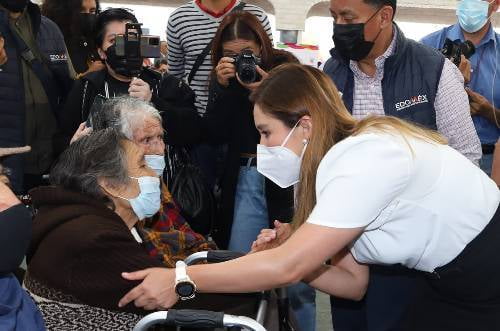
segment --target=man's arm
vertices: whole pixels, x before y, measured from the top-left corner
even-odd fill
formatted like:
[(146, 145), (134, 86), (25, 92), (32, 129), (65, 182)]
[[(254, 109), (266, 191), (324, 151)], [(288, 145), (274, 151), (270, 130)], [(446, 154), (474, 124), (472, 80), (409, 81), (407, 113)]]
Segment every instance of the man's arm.
[(180, 79), (183, 79), (185, 72), (185, 54), (180, 41), (179, 37), (175, 28), (172, 22), (172, 17), (170, 17), (167, 27), (167, 42), (169, 51), (168, 56), (169, 74), (170, 74)]
[(464, 88), (464, 79), (461, 73), (456, 66), (446, 59), (443, 68), (434, 105), (436, 112), (436, 119), (438, 131), (449, 140), (449, 145), (461, 153), (477, 165), (482, 156), (481, 145), (470, 114), (470, 107), (467, 94)]

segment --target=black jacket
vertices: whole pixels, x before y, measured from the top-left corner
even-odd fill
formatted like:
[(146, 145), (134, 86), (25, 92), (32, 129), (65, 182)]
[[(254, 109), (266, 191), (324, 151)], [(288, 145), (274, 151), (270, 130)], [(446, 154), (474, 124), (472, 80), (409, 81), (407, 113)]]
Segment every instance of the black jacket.
[(0, 213), (0, 277), (15, 270), (21, 263), (28, 247), (31, 235), (32, 219), (31, 214), (25, 206), (21, 204), (18, 204)]
[[(234, 201), (240, 166), (240, 156), (243, 138), (241, 132), (252, 132), (256, 146), (259, 141), (259, 135), (254, 125), (253, 114), (253, 104), (249, 99), (249, 91), (233, 81), (228, 88), (222, 87), (214, 79), (209, 85), (209, 97), (206, 114), (202, 119), (196, 112), (185, 112), (181, 114), (171, 111), (165, 112), (164, 116), (165, 122), (174, 125), (180, 125), (191, 133), (188, 140), (178, 141), (187, 144), (195, 144), (201, 142), (209, 142), (215, 144), (227, 144), (228, 148), (221, 180), (222, 197), (212, 234), (218, 246), (225, 249), (229, 241), (233, 219), (234, 209)], [(293, 188), (283, 190), (266, 179), (266, 196), (270, 226), (274, 220), (290, 221), (293, 216)], [(275, 51), (273, 67), (286, 62), (298, 62), (289, 52)]]
[[(5, 40), (5, 48), (8, 58), (7, 63), (3, 65), (0, 74), (0, 147), (16, 147), (25, 145), (25, 95), (20, 52), (17, 48), (14, 37), (10, 29), (8, 13), (0, 9), (0, 33)], [(29, 3), (27, 9), (31, 21), (36, 42), (41, 53), (45, 67), (52, 76), (54, 84), (52, 88), (59, 104), (55, 105), (58, 109), (51, 109), (54, 113), (58, 112), (60, 107), (73, 81), (71, 77), (67, 60), (67, 53), (63, 36), (56, 24), (47, 18), (41, 15), (39, 7), (33, 3)], [(19, 191), (22, 189), (23, 164), (24, 155), (16, 155), (5, 159), (2, 164), (11, 169), (12, 173), (9, 177), (14, 188)]]
[[(191, 117), (196, 110), (194, 106), (194, 94), (190, 88), (182, 81), (175, 77), (167, 74), (162, 77), (159, 73), (149, 69), (144, 69), (139, 78), (140, 78), (150, 85), (153, 95), (151, 101), (160, 113), (169, 112), (176, 114), (172, 122), (179, 123), (183, 123), (186, 116)], [(108, 76), (106, 69), (101, 71), (89, 73), (76, 82), (68, 97), (64, 108), (59, 117), (59, 121), (67, 144), (76, 130), (81, 123), (87, 120), (90, 110), (95, 98), (98, 94), (105, 95), (104, 88), (106, 79)], [(190, 132), (179, 125), (174, 126), (168, 121), (163, 123), (165, 129), (168, 133), (167, 143), (174, 146), (178, 141), (187, 142), (191, 141)]]

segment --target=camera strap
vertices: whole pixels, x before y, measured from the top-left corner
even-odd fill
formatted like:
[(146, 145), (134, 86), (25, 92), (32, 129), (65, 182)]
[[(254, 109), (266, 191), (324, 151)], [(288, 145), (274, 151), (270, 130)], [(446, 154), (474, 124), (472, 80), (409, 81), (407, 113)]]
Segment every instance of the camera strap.
[[(188, 84), (190, 85), (196, 73), (197, 72), (204, 61), (206, 57), (210, 52), (212, 46), (213, 40), (214, 39), (212, 39), (198, 56), (189, 74), (188, 79)], [(230, 12), (230, 14), (235, 12), (238, 11), (242, 11), (247, 3), (241, 1), (238, 5), (233, 8)]]

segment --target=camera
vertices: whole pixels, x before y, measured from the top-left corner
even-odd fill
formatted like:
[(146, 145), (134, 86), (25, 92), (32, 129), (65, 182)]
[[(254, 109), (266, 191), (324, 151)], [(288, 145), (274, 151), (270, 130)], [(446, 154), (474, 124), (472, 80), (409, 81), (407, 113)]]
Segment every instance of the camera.
[(128, 67), (133, 76), (138, 76), (142, 67), (143, 58), (161, 58), (160, 47), (160, 36), (144, 35), (142, 33), (141, 23), (127, 23), (126, 26), (125, 34), (116, 36), (115, 42), (116, 48), (116, 55), (125, 58)]
[(253, 83), (259, 80), (260, 76), (257, 72), (256, 66), (260, 64), (260, 58), (254, 55), (251, 50), (244, 50), (242, 53), (234, 57), (236, 69), (239, 78), (243, 83), (248, 84)]
[(464, 42), (455, 41), (455, 42), (449, 39), (446, 39), (443, 48), (439, 50), (443, 55), (449, 59), (458, 67), (461, 61), (461, 55), (464, 55), (467, 60), (474, 54), (476, 49), (473, 43), (468, 40)]

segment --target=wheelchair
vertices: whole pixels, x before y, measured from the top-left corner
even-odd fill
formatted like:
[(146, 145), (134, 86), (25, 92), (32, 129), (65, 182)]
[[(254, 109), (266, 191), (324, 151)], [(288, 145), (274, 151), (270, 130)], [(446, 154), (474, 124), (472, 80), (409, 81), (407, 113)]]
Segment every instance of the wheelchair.
[[(257, 310), (255, 314), (255, 319), (249, 317), (224, 314), (223, 312), (215, 312), (203, 310), (179, 310), (171, 309), (167, 311), (163, 311), (155, 312), (144, 317), (138, 322), (133, 331), (146, 331), (151, 327), (160, 325), (180, 327), (201, 328), (212, 328), (216, 329), (225, 328), (231, 328), (231, 330), (266, 331), (266, 330), (287, 331), (300, 331), (290, 309), (289, 301), (287, 296), (286, 289), (277, 289), (272, 291), (268, 291), (260, 293), (260, 298)], [(224, 262), (241, 257), (243, 253), (219, 250), (194, 253), (185, 260), (186, 265), (193, 265), (201, 262), (212, 263), (217, 263)], [(264, 325), (270, 325), (270, 329), (266, 329)]]

